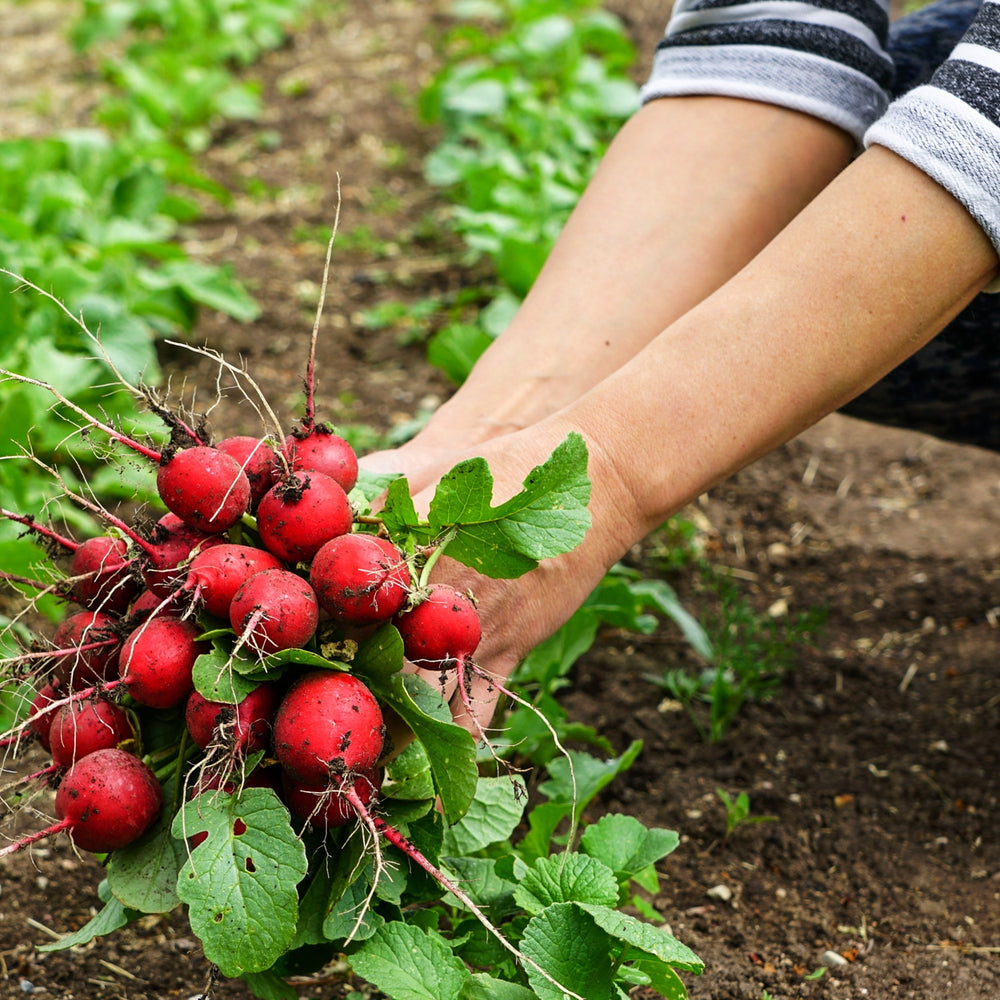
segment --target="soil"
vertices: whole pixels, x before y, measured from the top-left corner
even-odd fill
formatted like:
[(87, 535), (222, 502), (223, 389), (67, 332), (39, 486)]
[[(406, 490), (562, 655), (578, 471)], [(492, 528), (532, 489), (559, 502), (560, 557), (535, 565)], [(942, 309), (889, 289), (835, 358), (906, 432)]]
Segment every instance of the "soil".
[[(699, 526), (707, 560), (733, 577), (758, 614), (779, 616), (824, 607), (828, 622), (771, 699), (747, 705), (722, 743), (705, 744), (687, 715), (644, 678), (691, 659), (671, 624), (643, 638), (609, 631), (577, 667), (564, 700), (574, 718), (597, 727), (619, 753), (636, 737), (645, 744), (637, 763), (609, 788), (590, 813), (617, 810), (681, 833), (681, 846), (664, 862), (655, 907), (676, 934), (706, 961), (705, 975), (687, 980), (694, 1000), (760, 1000), (764, 997), (994, 1000), (1000, 993), (1000, 845), (997, 840), (1000, 758), (997, 646), (1000, 456), (834, 415), (704, 497), (684, 515)], [(421, 180), (420, 163), (434, 136), (414, 115), (413, 96), (432, 71), (443, 5), (412, 0), (339, 5), (252, 69), (265, 98), (262, 121), (221, 128), (204, 164), (240, 196), (224, 210), (216, 206), (185, 235), (189, 251), (208, 261), (232, 263), (262, 304), (263, 318), (248, 327), (205, 314), (194, 339), (245, 362), (279, 412), (293, 413), (340, 181), (340, 229), (319, 357), (320, 387), (331, 419), (391, 430), (440, 401), (450, 388), (424, 360), (422, 346), (361, 325), (360, 312), (388, 299), (417, 300), (475, 283), (439, 232), (443, 201)], [(119, 933), (68, 953), (41, 954), (37, 946), (86, 922), (94, 908), (101, 868), (60, 839), (4, 861), (0, 891), (0, 996), (145, 999), (195, 996), (206, 988), (208, 969), (181, 915), (147, 917)], [(10, 44), (0, 54), (0, 127), (6, 136), (50, 130), (56, 108), (60, 125), (85, 125), (97, 92), (92, 64), (64, 46), (58, 3), (0, 3)], [(175, 385), (214, 394), (214, 365), (173, 349), (162, 360)], [(647, 60), (667, 13), (648, 2), (617, 3)], [(719, 788), (749, 795), (752, 814), (772, 820), (740, 825), (727, 838)], [(219, 431), (253, 430), (257, 416), (230, 396), (212, 416)], [(299, 984), (301, 997), (344, 997), (349, 985), (334, 973)], [(653, 538), (630, 557), (649, 572), (661, 572), (663, 539)], [(689, 573), (668, 576), (696, 612), (701, 598)], [(221, 999), (250, 996), (240, 983), (220, 982), (212, 993)]]

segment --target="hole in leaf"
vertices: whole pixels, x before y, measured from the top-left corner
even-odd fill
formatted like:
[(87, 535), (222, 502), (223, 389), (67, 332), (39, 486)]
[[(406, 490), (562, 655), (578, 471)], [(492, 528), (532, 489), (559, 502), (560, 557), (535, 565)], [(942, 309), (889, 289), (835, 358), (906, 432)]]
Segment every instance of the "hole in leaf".
[(245, 822), (241, 819), (237, 818), (234, 823), (233, 828), (234, 835), (239, 836), (245, 833), (247, 829)]
[(256, 871), (256, 867), (251, 857), (246, 857), (246, 871), (250, 873), (254, 873)]

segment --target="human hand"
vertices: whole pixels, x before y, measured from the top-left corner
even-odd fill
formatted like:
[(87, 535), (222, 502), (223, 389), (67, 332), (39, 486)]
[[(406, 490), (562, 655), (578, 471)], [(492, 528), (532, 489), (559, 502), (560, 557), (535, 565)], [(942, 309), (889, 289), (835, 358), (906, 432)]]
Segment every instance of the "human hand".
[[(505, 682), (522, 658), (568, 619), (600, 581), (606, 571), (636, 539), (620, 529), (632, 520), (607, 514), (619, 508), (617, 498), (612, 503), (607, 483), (619, 483), (618, 477), (603, 475), (601, 456), (591, 449), (590, 478), (597, 476), (591, 510), (598, 515), (580, 547), (565, 555), (543, 561), (536, 569), (512, 581), (488, 578), (444, 556), (434, 567), (433, 583), (445, 583), (476, 598), (484, 635), (472, 661), (443, 676), (439, 670), (424, 671), (408, 665), (449, 697), (453, 717), (478, 739), (485, 738)], [(418, 449), (379, 453), (378, 467), (407, 473), (416, 468), (418, 476), (437, 462), (437, 472), (431, 481), (413, 491), (416, 510), (426, 513), (440, 475), (473, 454), (486, 460), (494, 480), (494, 503), (500, 503), (519, 492), (530, 470), (546, 461), (570, 428), (540, 425), (531, 430), (497, 438), (461, 453), (423, 452)]]

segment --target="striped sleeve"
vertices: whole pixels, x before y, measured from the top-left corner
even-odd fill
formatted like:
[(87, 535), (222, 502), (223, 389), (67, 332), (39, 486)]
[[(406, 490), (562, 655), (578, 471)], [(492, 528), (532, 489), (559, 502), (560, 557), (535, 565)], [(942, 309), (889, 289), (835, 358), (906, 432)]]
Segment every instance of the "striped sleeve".
[(754, 99), (806, 112), (845, 129), (860, 142), (867, 127), (885, 111), (894, 68), (885, 48), (888, 25), (887, 0), (677, 0), (664, 37), (657, 49), (651, 74), (641, 93), (644, 101), (666, 96), (713, 94)]
[(882, 144), (907, 159), (952, 193), (979, 222), (1000, 254), (1000, 2), (986, 0), (963, 38), (926, 84), (914, 88), (890, 105), (885, 115), (867, 131), (865, 145)]

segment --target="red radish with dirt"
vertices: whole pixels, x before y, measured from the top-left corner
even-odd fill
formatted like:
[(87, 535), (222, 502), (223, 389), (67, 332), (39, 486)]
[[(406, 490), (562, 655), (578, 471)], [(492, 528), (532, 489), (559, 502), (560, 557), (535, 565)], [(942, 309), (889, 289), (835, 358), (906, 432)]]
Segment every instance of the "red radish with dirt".
[(124, 847), (138, 839), (157, 818), (163, 803), (162, 790), (152, 771), (136, 757), (120, 749), (100, 749), (83, 757), (73, 765), (61, 781), (54, 801), (58, 822), (0, 849), (0, 857), (28, 847), (44, 838), (66, 830), (78, 848), (95, 853), (106, 853)]
[(305, 646), (315, 633), (319, 622), (319, 606), (315, 593), (307, 581), (293, 572), (282, 569), (264, 569), (250, 576), (235, 593), (229, 607), (229, 619), (240, 641), (259, 656)]
[(54, 763), (61, 767), (69, 767), (83, 757), (100, 749), (120, 748), (129, 749), (126, 745), (136, 741), (136, 730), (129, 713), (120, 705), (102, 698), (95, 698), (67, 703), (53, 713), (48, 735), (49, 748)]
[(299, 678), (283, 697), (275, 719), (273, 738), (275, 752), (283, 769), (295, 779), (312, 786), (325, 785), (333, 776), (348, 775), (371, 770), (382, 755), (385, 739), (385, 727), (382, 711), (371, 691), (353, 675), (337, 671), (316, 671)]
[(356, 533), (342, 535), (327, 542), (317, 551), (310, 567), (310, 581), (324, 610), (340, 623), (361, 627), (388, 621), (400, 610), (407, 598), (411, 584), (411, 573), (402, 552), (389, 541), (374, 535)]
[(300, 470), (279, 479), (263, 497), (257, 509), (257, 526), (263, 546), (290, 565), (310, 561), (323, 544), (332, 538), (349, 533), (353, 522), (353, 513), (346, 493), (336, 481), (323, 473)]

